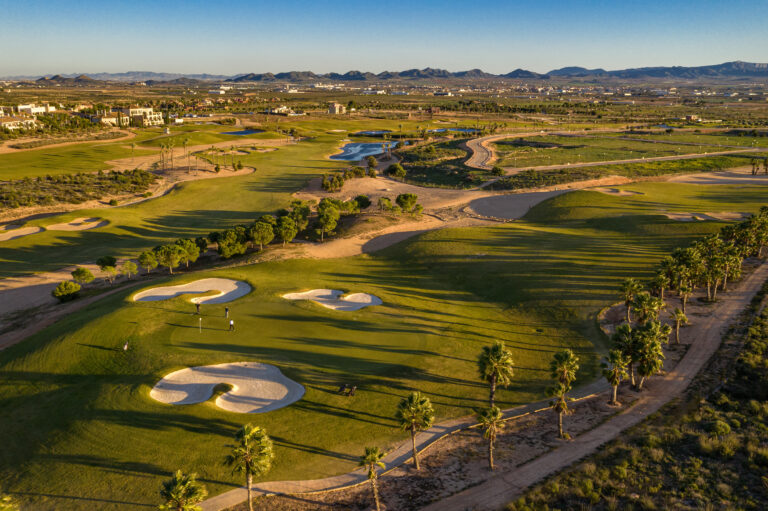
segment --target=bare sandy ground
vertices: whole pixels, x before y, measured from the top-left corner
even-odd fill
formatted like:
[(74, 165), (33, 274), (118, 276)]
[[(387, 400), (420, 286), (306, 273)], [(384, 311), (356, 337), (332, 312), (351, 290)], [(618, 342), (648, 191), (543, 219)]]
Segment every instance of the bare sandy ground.
[(741, 212), (709, 212), (701, 213), (679, 212), (664, 212), (664, 215), (673, 220), (686, 222), (691, 221), (704, 221), (708, 220), (719, 221), (734, 221), (743, 219), (749, 216), (749, 213)]
[(237, 413), (264, 413), (284, 407), (301, 399), (305, 392), (304, 387), (283, 375), (279, 369), (272, 365), (253, 362), (240, 362), (187, 368), (170, 373), (157, 383), (150, 392), (150, 397), (161, 402), (174, 405), (184, 405), (204, 402), (211, 398), (215, 386), (222, 383), (230, 384), (233, 388), (216, 398), (215, 405), (225, 410)]
[(250, 285), (245, 282), (221, 278), (208, 278), (194, 281), (183, 285), (154, 287), (137, 293), (133, 296), (133, 301), (161, 301), (187, 294), (201, 294), (216, 291), (217, 294), (208, 296), (191, 298), (190, 302), (198, 304), (218, 304), (231, 302), (249, 293), (252, 289)]
[(25, 236), (38, 233), (44, 230), (42, 227), (21, 227), (13, 229), (0, 231), (0, 241), (7, 241), (19, 238)]
[(295, 293), (289, 293), (282, 295), (282, 298), (290, 300), (308, 300), (330, 309), (341, 311), (356, 311), (369, 306), (381, 305), (383, 303), (381, 299), (373, 295), (365, 293), (356, 293), (345, 295), (343, 291), (328, 289), (315, 289), (310, 291)]
[(92, 229), (102, 227), (108, 225), (109, 221), (96, 218), (77, 218), (67, 223), (54, 224), (46, 226), (46, 230), (59, 231), (78, 231)]
[(768, 185), (768, 175), (759, 175), (753, 176), (749, 167), (741, 167), (721, 172), (714, 172), (695, 174), (690, 174), (671, 177), (666, 181), (670, 182), (705, 185)]

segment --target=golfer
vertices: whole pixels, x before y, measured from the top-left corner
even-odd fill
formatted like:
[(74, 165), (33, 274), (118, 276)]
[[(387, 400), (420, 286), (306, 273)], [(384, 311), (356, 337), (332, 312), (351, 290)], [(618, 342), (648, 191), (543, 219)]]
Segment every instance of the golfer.
[(229, 329), (230, 331), (234, 331), (235, 329), (234, 324), (234, 320), (232, 319), (230, 319), (229, 324)]
[(196, 305), (196, 312), (199, 316), (200, 314), (200, 304), (198, 303), (194, 304)]
[(225, 307), (225, 318), (229, 318), (229, 314), (230, 310), (229, 307)]

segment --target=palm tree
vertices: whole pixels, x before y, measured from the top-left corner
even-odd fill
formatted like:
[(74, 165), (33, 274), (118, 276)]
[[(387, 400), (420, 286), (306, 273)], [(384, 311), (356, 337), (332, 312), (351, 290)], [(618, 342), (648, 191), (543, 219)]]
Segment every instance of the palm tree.
[(385, 456), (378, 447), (365, 447), (365, 454), (360, 458), (358, 466), (366, 467), (368, 471), (367, 476), (371, 483), (372, 488), (377, 511), (381, 510), (377, 484), (377, 468), (385, 468), (385, 464), (380, 460)]
[(478, 367), (481, 379), (490, 383), (490, 406), (494, 406), (496, 386), (506, 386), (510, 384), (513, 374), (514, 363), (512, 357), (512, 353), (506, 349), (503, 341), (497, 341), (491, 346), (484, 346), (478, 360)]
[(567, 387), (569, 391), (572, 384), (576, 377), (576, 373), (579, 368), (578, 359), (571, 349), (566, 349), (555, 354), (550, 364), (550, 369), (553, 379)]
[(435, 417), (433, 408), (429, 399), (421, 395), (421, 392), (414, 392), (399, 402), (395, 417), (403, 430), (410, 431), (412, 442), (414, 465), (417, 471), (419, 468), (418, 453), (416, 447), (415, 436), (417, 431), (428, 429), (432, 426)]
[(687, 282), (683, 282), (680, 286), (678, 292), (681, 301), (682, 307), (682, 312), (685, 313), (686, 311), (686, 305), (688, 300), (693, 292), (693, 287)]
[(184, 475), (181, 470), (177, 470), (171, 479), (164, 481), (160, 490), (160, 495), (166, 502), (158, 507), (162, 511), (198, 511), (202, 508), (196, 505), (203, 500), (207, 495), (207, 491), (204, 485), (196, 480), (196, 474)]
[(658, 296), (662, 301), (664, 300), (665, 290), (669, 287), (670, 283), (670, 279), (663, 272), (659, 272), (651, 281), (650, 285), (652, 289), (658, 291)]
[(640, 379), (637, 388), (638, 391), (642, 390), (643, 382), (649, 377), (659, 372), (663, 367), (664, 355), (661, 342), (666, 331), (666, 336), (671, 329), (668, 325), (662, 325), (658, 322), (648, 322), (642, 328), (637, 330), (638, 336), (640, 340), (640, 346), (637, 369)]
[(190, 140), (188, 137), (185, 137), (182, 142), (183, 143), (184, 151), (187, 162), (187, 172), (189, 173), (191, 169), (190, 164), (188, 148), (188, 144)]
[(563, 428), (563, 417), (568, 411), (567, 403), (568, 399), (566, 395), (571, 389), (572, 384), (576, 377), (576, 373), (579, 367), (578, 362), (578, 358), (570, 349), (566, 349), (555, 354), (550, 364), (550, 369), (552, 377), (555, 381), (555, 385), (548, 389), (548, 394), (556, 399), (552, 403), (552, 408), (558, 415), (558, 420), (559, 434), (560, 438), (566, 438)]
[(632, 302), (636, 294), (638, 294), (642, 289), (642, 285), (635, 278), (626, 278), (621, 284), (620, 289), (621, 295), (626, 307), (626, 319), (627, 323), (631, 323), (631, 313), (630, 313)]
[(610, 403), (612, 405), (619, 405), (617, 398), (618, 387), (622, 380), (628, 376), (626, 367), (629, 363), (629, 360), (620, 349), (610, 350), (606, 361), (601, 364), (603, 368), (602, 373), (612, 388), (612, 397)]
[(563, 428), (563, 416), (569, 413), (568, 404), (569, 399), (566, 394), (568, 390), (561, 383), (557, 383), (547, 389), (547, 395), (555, 399), (549, 403), (554, 412), (558, 414), (558, 430), (559, 438), (568, 438)]
[(676, 307), (672, 315), (672, 318), (675, 322), (675, 336), (676, 344), (680, 344), (680, 337), (679, 333), (681, 324), (688, 324), (689, 322), (688, 318), (682, 310)]
[(262, 475), (270, 470), (272, 461), (274, 457), (272, 442), (264, 429), (249, 423), (240, 428), (235, 436), (237, 444), (232, 446), (232, 450), (225, 460), (226, 464), (233, 467), (233, 472), (244, 472), (246, 476), (246, 482), (249, 510), (253, 511), (252, 500), (251, 496), (253, 475)]
[(488, 455), (489, 469), (494, 470), (493, 450), (497, 435), (503, 427), (503, 415), (500, 409), (494, 405), (477, 413), (477, 418), (483, 431), (483, 435), (488, 441)]
[(660, 311), (664, 306), (663, 302), (660, 298), (654, 297), (646, 290), (635, 295), (634, 299), (632, 301), (632, 306), (635, 310), (638, 316), (637, 319), (638, 323), (643, 323), (651, 319), (657, 319)]

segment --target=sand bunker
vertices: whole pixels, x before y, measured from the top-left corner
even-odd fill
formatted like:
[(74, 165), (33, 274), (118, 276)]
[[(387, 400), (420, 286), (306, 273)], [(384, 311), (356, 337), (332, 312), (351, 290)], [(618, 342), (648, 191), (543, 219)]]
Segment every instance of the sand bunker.
[(150, 397), (167, 404), (180, 405), (204, 402), (211, 398), (215, 386), (222, 383), (230, 384), (233, 388), (216, 398), (215, 403), (219, 408), (236, 413), (262, 413), (281, 408), (301, 399), (305, 392), (304, 387), (283, 375), (277, 367), (271, 365), (253, 362), (239, 362), (206, 366), (191, 367), (170, 373), (157, 383), (150, 392)]
[(203, 297), (198, 297), (190, 299), (191, 303), (210, 304), (218, 304), (230, 302), (247, 294), (251, 291), (251, 286), (245, 282), (221, 278), (210, 278), (198, 280), (187, 284), (173, 286), (167, 286), (151, 288), (138, 293), (133, 297), (133, 301), (158, 301), (170, 299), (185, 294), (199, 294), (217, 291), (217, 294)]
[(668, 218), (678, 221), (686, 221), (734, 221), (741, 220), (749, 216), (749, 213), (733, 212), (714, 212), (700, 213), (678, 212), (664, 212), (663, 214)]
[(41, 232), (44, 230), (42, 227), (24, 227), (8, 230), (4, 230), (0, 231), (0, 241), (7, 241), (19, 238), (25, 236)]
[(591, 190), (606, 194), (620, 196), (624, 196), (641, 195), (644, 193), (640, 192), (627, 190), (622, 190), (615, 188), (594, 188)]
[(291, 300), (309, 300), (331, 309), (342, 311), (355, 311), (363, 308), (369, 306), (381, 305), (383, 303), (381, 299), (373, 295), (365, 293), (355, 293), (344, 296), (343, 291), (327, 289), (316, 289), (310, 291), (298, 293), (289, 293), (282, 296), (283, 298)]
[(76, 231), (92, 229), (105, 226), (110, 222), (97, 218), (77, 218), (67, 223), (64, 223), (49, 225), (45, 228), (48, 230), (59, 231)]
[(704, 215), (685, 212), (674, 212), (676, 213), (669, 212), (665, 212), (664, 215), (668, 218), (673, 220), (685, 222), (694, 221), (702, 221), (707, 220)]

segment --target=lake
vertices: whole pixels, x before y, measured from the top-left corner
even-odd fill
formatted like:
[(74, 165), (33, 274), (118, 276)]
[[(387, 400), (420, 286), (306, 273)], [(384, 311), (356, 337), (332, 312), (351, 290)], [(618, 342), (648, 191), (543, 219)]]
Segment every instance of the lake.
[(221, 134), (233, 135), (242, 136), (260, 133), (264, 133), (264, 130), (250, 129), (244, 129), (244, 130), (228, 132), (224, 132)]

